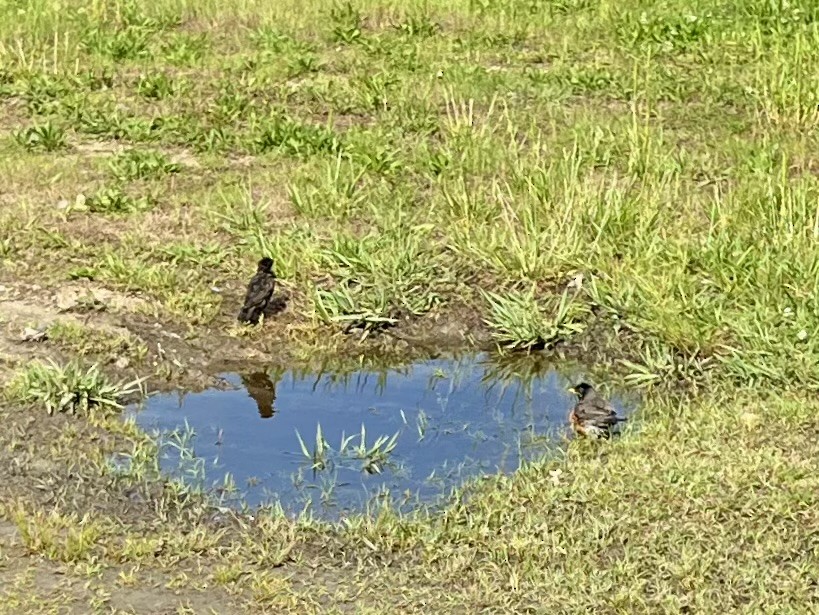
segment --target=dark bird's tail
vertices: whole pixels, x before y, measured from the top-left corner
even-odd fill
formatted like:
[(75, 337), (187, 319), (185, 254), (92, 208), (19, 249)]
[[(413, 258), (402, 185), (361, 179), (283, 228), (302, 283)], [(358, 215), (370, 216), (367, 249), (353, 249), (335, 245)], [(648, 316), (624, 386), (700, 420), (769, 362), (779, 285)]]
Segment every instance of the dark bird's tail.
[(252, 307), (243, 306), (238, 315), (238, 320), (243, 323), (257, 324), (259, 320), (260, 315), (258, 311)]

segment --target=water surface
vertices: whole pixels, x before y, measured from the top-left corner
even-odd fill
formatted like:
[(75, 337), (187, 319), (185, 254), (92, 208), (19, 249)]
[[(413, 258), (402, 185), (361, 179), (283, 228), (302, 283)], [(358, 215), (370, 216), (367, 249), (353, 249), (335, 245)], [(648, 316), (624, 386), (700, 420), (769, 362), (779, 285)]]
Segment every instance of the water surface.
[[(502, 367), (484, 355), (424, 361), (401, 370), (363, 371), (349, 375), (284, 373), (277, 376), (263, 372), (223, 375), (234, 388), (226, 390), (213, 389), (191, 394), (168, 394), (151, 397), (140, 408), (130, 410), (142, 428), (157, 431), (162, 442), (162, 469), (204, 487), (216, 487), (228, 503), (254, 505), (279, 502), (291, 514), (309, 507), (320, 516), (336, 517), (346, 512), (365, 510), (380, 498), (389, 497), (402, 509), (437, 502), (466, 479), (490, 473), (515, 471), (522, 463), (555, 450), (567, 432), (566, 416), (575, 399), (566, 389), (579, 376), (565, 377), (554, 371)], [(612, 401), (622, 414), (624, 404), (615, 396)]]

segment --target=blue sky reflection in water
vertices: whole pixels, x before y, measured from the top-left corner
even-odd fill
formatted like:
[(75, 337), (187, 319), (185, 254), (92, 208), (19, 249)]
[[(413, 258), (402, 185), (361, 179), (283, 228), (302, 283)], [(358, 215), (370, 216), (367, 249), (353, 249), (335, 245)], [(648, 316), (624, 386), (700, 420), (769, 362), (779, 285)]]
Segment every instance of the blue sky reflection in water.
[[(286, 372), (278, 378), (263, 372), (224, 375), (236, 389), (153, 396), (135, 414), (139, 425), (162, 434), (162, 469), (204, 482), (204, 486), (223, 485), (226, 472), (231, 475), (239, 492), (233, 496), (250, 505), (280, 502), (286, 511), (297, 514), (309, 503), (318, 516), (331, 518), (350, 511), (362, 511), (386, 490), (405, 510), (421, 503), (432, 504), (469, 478), (483, 474), (516, 471), (522, 458), (531, 459), (543, 454), (567, 432), (566, 415), (575, 399), (566, 389), (570, 380), (554, 372), (521, 375), (480, 355), (420, 362), (408, 368), (380, 372), (364, 371), (347, 375)], [(297, 431), (310, 455), (315, 452), (318, 426), (327, 449), (312, 460), (304, 454)], [(383, 451), (397, 432), (393, 450), (384, 455), (368, 450), (381, 438)], [(612, 401), (621, 413), (624, 405), (615, 397)]]

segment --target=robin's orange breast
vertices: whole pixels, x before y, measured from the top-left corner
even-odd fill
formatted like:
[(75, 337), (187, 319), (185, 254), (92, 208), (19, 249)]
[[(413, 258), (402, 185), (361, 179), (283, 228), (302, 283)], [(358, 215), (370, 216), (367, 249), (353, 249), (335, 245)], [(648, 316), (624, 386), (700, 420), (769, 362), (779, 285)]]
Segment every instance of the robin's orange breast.
[(579, 419), (576, 414), (574, 410), (572, 410), (569, 415), (570, 426), (573, 430), (580, 435), (585, 435), (585, 428), (583, 424)]

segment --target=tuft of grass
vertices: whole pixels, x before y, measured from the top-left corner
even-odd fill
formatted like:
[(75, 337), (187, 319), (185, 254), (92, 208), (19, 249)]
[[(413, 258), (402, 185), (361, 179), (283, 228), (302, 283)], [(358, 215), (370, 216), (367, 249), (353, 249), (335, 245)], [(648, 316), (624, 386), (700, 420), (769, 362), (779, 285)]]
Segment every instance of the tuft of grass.
[(407, 37), (428, 38), (438, 33), (441, 29), (439, 24), (435, 22), (429, 14), (417, 11), (406, 15), (404, 19), (393, 24), (393, 28), (399, 33)]
[(115, 333), (89, 327), (69, 321), (70, 322), (57, 322), (48, 327), (48, 339), (65, 347), (81, 355), (101, 355), (111, 360), (115, 360), (124, 357), (138, 361), (143, 360), (148, 352), (147, 346), (140, 340), (127, 332)]
[(332, 451), (322, 433), (321, 425), (317, 424), (315, 439), (315, 443), (311, 451), (297, 430), (296, 434), (302, 454), (311, 464), (311, 469), (315, 472), (321, 471), (327, 469), (329, 461), (328, 456)]
[(139, 95), (148, 99), (161, 100), (178, 94), (183, 91), (183, 87), (179, 80), (164, 72), (154, 72), (140, 75), (137, 80), (136, 89)]
[(361, 238), (337, 237), (332, 248), (321, 251), (322, 268), (335, 277), (335, 285), (331, 288), (314, 290), (313, 298), (315, 314), (324, 323), (345, 323), (348, 328), (362, 328), (365, 335), (373, 331), (395, 323), (402, 316), (418, 316), (426, 313), (442, 303), (440, 289), (450, 282), (451, 273), (436, 266), (440, 255), (434, 255), (434, 246), (428, 241), (432, 228), (425, 226), (417, 226), (407, 232), (400, 227)]
[[(357, 445), (348, 450), (358, 459), (362, 461), (362, 467), (365, 472), (369, 474), (380, 474), (389, 460), (391, 455), (397, 446), (400, 432), (397, 432), (391, 436), (384, 435), (380, 435), (368, 445), (365, 426), (362, 424)], [(342, 450), (345, 451), (346, 447), (342, 445)]]
[(15, 141), (21, 146), (27, 150), (32, 151), (44, 151), (51, 152), (66, 148), (66, 134), (65, 129), (49, 121), (44, 123), (32, 125), (13, 133)]
[(118, 186), (104, 188), (89, 197), (86, 201), (86, 205), (91, 212), (99, 213), (120, 214), (130, 213), (147, 210), (151, 208), (151, 201), (148, 197), (144, 196), (136, 198), (126, 193)]
[(91, 53), (107, 57), (116, 61), (144, 58), (150, 55), (149, 45), (153, 37), (154, 32), (148, 28), (134, 26), (112, 31), (99, 27), (89, 28), (84, 35), (83, 44), (86, 50)]
[(589, 308), (575, 297), (570, 297), (568, 289), (558, 297), (541, 297), (533, 286), (528, 292), (511, 292), (503, 294), (484, 291), (484, 297), (490, 305), (491, 315), (486, 321), (499, 345), (508, 350), (530, 350), (534, 348), (551, 347), (585, 331)]
[(60, 515), (56, 510), (48, 514), (38, 511), (33, 514), (20, 508), (14, 513), (14, 521), (20, 534), (22, 542), (29, 551), (36, 554), (41, 554), (51, 560), (68, 563), (74, 563), (88, 560), (92, 557), (104, 532), (104, 526), (88, 514), (81, 517), (74, 515)]
[(142, 379), (126, 382), (112, 383), (95, 365), (84, 369), (77, 360), (61, 366), (52, 360), (47, 362), (32, 362), (20, 371), (9, 385), (11, 396), (22, 403), (43, 406), (50, 416), (56, 412), (86, 415), (96, 409), (107, 411), (121, 409), (123, 398), (142, 393), (141, 385)]
[(351, 2), (338, 3), (329, 11), (329, 20), (332, 25), (332, 37), (334, 41), (349, 44), (359, 41), (362, 37), (363, 16)]
[(112, 158), (109, 164), (109, 168), (114, 178), (120, 181), (126, 181), (138, 179), (146, 179), (162, 177), (166, 175), (180, 172), (182, 168), (180, 164), (171, 162), (165, 154), (156, 151), (146, 150), (130, 149)]
[(258, 123), (251, 144), (251, 150), (258, 154), (273, 151), (280, 151), (291, 156), (302, 157), (320, 154), (338, 154), (342, 148), (341, 140), (332, 130), (326, 127), (309, 124), (305, 124), (283, 115), (274, 115)]
[(193, 65), (200, 61), (206, 53), (209, 47), (209, 40), (205, 33), (196, 34), (176, 33), (163, 39), (162, 52), (166, 61), (175, 66), (188, 66)]
[[(390, 436), (382, 434), (368, 445), (366, 428), (362, 423), (360, 433), (347, 436), (342, 432), (341, 441), (337, 450), (332, 448), (324, 437), (321, 425), (317, 423), (315, 442), (311, 449), (297, 430), (296, 435), (302, 455), (311, 464), (310, 468), (315, 473), (326, 470), (331, 470), (337, 466), (356, 461), (361, 463), (361, 471), (371, 474), (380, 474), (387, 465), (392, 454), (397, 446), (400, 431)], [(332, 483), (328, 488), (332, 491)]]

